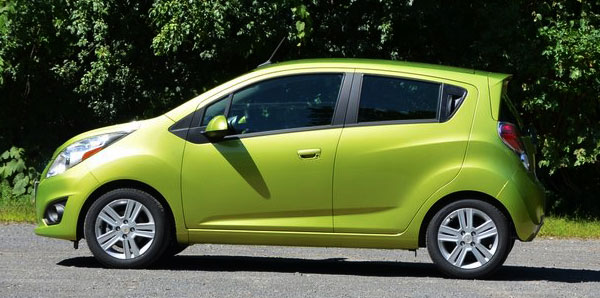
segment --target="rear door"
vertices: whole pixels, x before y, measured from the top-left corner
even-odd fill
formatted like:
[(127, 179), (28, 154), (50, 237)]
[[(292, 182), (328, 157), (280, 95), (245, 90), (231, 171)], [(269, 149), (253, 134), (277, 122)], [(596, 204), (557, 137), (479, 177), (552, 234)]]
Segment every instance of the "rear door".
[(346, 122), (338, 147), (334, 172), (333, 199), (334, 231), (354, 233), (385, 233), (394, 234), (404, 231), (420, 206), (431, 194), (456, 176), (461, 166), (468, 141), (477, 95), (476, 88), (462, 83), (392, 72), (357, 70), (353, 84)]

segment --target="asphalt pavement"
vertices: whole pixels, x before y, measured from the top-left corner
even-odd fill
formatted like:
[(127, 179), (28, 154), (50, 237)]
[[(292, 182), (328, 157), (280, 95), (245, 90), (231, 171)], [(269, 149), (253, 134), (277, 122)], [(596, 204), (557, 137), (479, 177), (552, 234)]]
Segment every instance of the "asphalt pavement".
[(600, 240), (569, 240), (538, 239), (528, 243), (517, 242), (504, 266), (489, 280), (456, 280), (445, 278), (438, 273), (429, 258), (425, 249), (418, 249), (416, 258), (414, 252), (397, 250), (247, 246), (213, 245), (194, 245), (169, 261), (145, 270), (118, 270), (102, 268), (94, 259), (82, 240), (79, 250), (74, 250), (71, 242), (34, 236), (32, 225), (18, 224), (0, 224), (0, 297), (246, 297), (393, 297), (414, 296), (443, 297), (447, 296), (478, 297), (563, 297), (600, 296)]

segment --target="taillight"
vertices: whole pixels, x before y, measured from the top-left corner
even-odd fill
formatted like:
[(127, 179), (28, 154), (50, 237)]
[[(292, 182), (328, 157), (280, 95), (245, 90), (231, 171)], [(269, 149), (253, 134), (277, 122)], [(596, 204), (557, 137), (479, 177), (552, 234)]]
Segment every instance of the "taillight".
[(500, 137), (504, 144), (508, 146), (511, 150), (517, 154), (525, 168), (528, 170), (530, 166), (526, 152), (522, 142), (520, 138), (519, 132), (517, 128), (514, 124), (506, 122), (498, 122), (498, 133)]
[(510, 148), (517, 153), (521, 153), (524, 152), (524, 148), (520, 139), (519, 133), (515, 125), (511, 123), (503, 122), (499, 122), (498, 133), (504, 143)]

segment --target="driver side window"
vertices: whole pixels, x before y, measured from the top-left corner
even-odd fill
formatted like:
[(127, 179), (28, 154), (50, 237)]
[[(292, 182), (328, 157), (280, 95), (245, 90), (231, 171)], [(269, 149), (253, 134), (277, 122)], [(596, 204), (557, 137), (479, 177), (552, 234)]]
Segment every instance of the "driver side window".
[(231, 98), (227, 97), (220, 100), (207, 107), (202, 123), (203, 127), (215, 116), (227, 113), (228, 122), (237, 134), (253, 133), (257, 132), (327, 125), (331, 124), (335, 107), (340, 89), (343, 76), (342, 74), (308, 74), (282, 77), (263, 81), (249, 86), (235, 92)]

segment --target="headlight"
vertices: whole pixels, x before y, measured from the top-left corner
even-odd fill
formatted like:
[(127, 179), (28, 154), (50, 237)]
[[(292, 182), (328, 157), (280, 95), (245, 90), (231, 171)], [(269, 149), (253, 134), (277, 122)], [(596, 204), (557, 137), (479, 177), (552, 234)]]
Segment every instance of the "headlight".
[(50, 167), (46, 176), (48, 178), (62, 173), (86, 159), (101, 151), (109, 145), (128, 134), (130, 132), (116, 132), (114, 133), (109, 133), (91, 137), (75, 142), (64, 149), (59, 153)]

